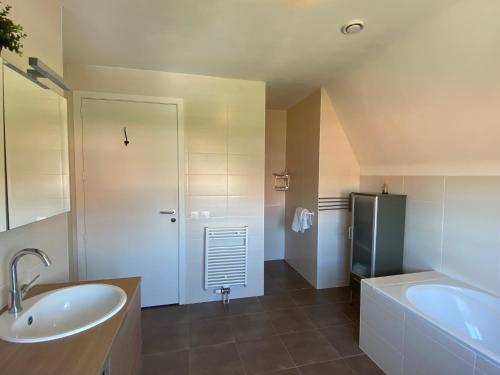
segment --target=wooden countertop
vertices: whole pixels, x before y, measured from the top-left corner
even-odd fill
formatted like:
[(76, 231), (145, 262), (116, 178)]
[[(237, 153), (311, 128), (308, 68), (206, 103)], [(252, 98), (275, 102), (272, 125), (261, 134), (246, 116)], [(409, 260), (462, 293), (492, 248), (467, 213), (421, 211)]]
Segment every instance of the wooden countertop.
[(68, 286), (92, 283), (102, 283), (115, 285), (123, 289), (127, 295), (127, 301), (124, 307), (110, 319), (99, 325), (81, 333), (53, 341), (26, 344), (12, 343), (0, 340), (0, 374), (10, 375), (100, 375), (105, 363), (114, 340), (121, 326), (128, 311), (129, 303), (137, 292), (140, 284), (140, 277), (129, 278), (54, 284), (37, 285), (29, 292), (29, 297), (52, 290)]

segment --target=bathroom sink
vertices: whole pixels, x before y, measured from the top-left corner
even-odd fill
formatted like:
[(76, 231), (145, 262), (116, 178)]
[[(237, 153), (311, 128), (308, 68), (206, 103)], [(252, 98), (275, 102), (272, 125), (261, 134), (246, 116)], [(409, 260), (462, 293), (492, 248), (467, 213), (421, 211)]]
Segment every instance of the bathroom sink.
[(0, 339), (7, 341), (19, 343), (30, 343), (54, 340), (76, 334), (96, 326), (114, 316), (124, 305), (127, 299), (126, 293), (119, 287), (106, 284), (86, 284), (58, 289), (27, 299), (23, 302), (23, 309), (18, 315), (5, 312), (0, 316)]

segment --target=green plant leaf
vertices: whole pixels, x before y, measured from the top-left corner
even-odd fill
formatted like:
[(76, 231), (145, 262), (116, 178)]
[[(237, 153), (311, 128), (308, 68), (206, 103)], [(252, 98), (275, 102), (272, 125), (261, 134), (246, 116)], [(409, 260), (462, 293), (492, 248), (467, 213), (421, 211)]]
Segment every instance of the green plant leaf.
[(0, 1), (0, 48), (5, 48), (19, 55), (22, 55), (22, 51), (23, 45), (20, 41), (28, 36), (24, 31), (23, 27), (19, 24), (15, 24), (8, 16), (12, 8), (9, 4), (3, 7), (2, 6)]

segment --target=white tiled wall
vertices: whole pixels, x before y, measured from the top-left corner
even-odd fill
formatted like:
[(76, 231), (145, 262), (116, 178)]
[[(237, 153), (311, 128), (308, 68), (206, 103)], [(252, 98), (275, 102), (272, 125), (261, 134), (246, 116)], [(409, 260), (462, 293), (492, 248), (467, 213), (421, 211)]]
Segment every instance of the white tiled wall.
[(119, 93), (124, 94), (179, 98), (184, 98), (186, 209), (186, 277), (187, 303), (199, 302), (220, 299), (220, 295), (203, 289), (204, 262), (203, 231), (204, 226), (226, 226), (249, 225), (248, 287), (232, 288), (232, 298), (263, 294), (264, 222), (265, 102), (265, 86), (263, 82), (245, 81), (202, 76), (97, 66), (66, 65), (64, 75), (75, 90)]
[(415, 271), (433, 269), (440, 269), (442, 254), (442, 234), (444, 199), (444, 177), (407, 177), (404, 181), (404, 187), (403, 192), (408, 195), (405, 237), (405, 269), (408, 271)]
[[(344, 286), (349, 284), (349, 241), (347, 237), (350, 214), (347, 210), (318, 210), (318, 198), (347, 197), (351, 192), (359, 189), (360, 168), (355, 155), (340, 123), (332, 103), (325, 90), (318, 90), (305, 99), (288, 110), (287, 119), (287, 166), (291, 175), (290, 189), (286, 195), (286, 260), (313, 285), (318, 289)], [(294, 233), (289, 229), (296, 207), (304, 207), (314, 212), (313, 227), (304, 233)]]
[(265, 260), (269, 260), (284, 259), (285, 255), (285, 192), (273, 190), (275, 181), (273, 173), (279, 173), (283, 172), (286, 166), (286, 111), (276, 110), (268, 110), (266, 113), (266, 149), (265, 153), (266, 157), (265, 164)]
[[(356, 158), (342, 126), (339, 121), (334, 107), (326, 91), (322, 90), (321, 97), (321, 118), (319, 148), (319, 181), (318, 188), (319, 198), (326, 197), (348, 197), (350, 193), (359, 189), (360, 177), (360, 168)], [(318, 288), (339, 287), (349, 285), (350, 242), (347, 235), (351, 217), (349, 210), (327, 210), (318, 212), (317, 216), (318, 232), (318, 246), (317, 261), (318, 265), (317, 284)]]
[(455, 177), (448, 177), (446, 181), (446, 188), (444, 208), (442, 272), (475, 284), (500, 295), (500, 177), (477, 177), (473, 178)]
[(286, 261), (305, 278), (308, 282), (317, 288), (318, 282), (318, 233), (317, 218), (313, 218), (313, 226), (304, 233), (296, 233), (290, 229), (296, 207), (302, 207), (316, 212), (318, 203), (319, 169), (320, 120), (321, 104), (321, 89), (317, 91), (287, 110), (286, 164), (291, 177), (289, 190), (286, 194), (285, 215), (285, 253)]
[(409, 272), (434, 269), (500, 295), (500, 194), (500, 177), (489, 177), (401, 176), (361, 176), (361, 191), (379, 191), (384, 181), (388, 182), (390, 192), (408, 194), (407, 203), (405, 239), (404, 269)]
[(212, 108), (204, 100), (206, 93), (200, 93), (191, 107), (189, 97), (186, 101), (187, 157), (187, 237), (188, 283), (188, 302), (197, 302), (218, 299), (219, 295), (214, 295), (212, 291), (204, 291), (202, 287), (204, 274), (203, 261), (204, 250), (202, 237), (204, 226), (226, 226), (249, 225), (249, 286), (245, 288), (233, 288), (233, 298), (252, 295), (262, 294), (262, 282), (259, 277), (262, 273), (264, 198), (264, 106), (259, 107), (259, 103), (263, 103), (263, 90), (252, 95), (242, 87), (239, 101), (217, 99)]
[(1, 246), (0, 257), (0, 306), (7, 305), (7, 293), (9, 289), (9, 280), (8, 265), (11, 257), (15, 252), (24, 248), (32, 247), (40, 249), (47, 253), (53, 264), (49, 267), (44, 267), (41, 263), (38, 258), (30, 256), (25, 257), (20, 261), (18, 266), (19, 280), (21, 284), (27, 283), (39, 273), (41, 276), (37, 283), (58, 282), (67, 281), (69, 277), (68, 262), (68, 215), (65, 213), (47, 219), (13, 229), (6, 232), (0, 233), (0, 242)]
[(348, 228), (350, 224), (351, 216), (347, 210), (328, 210), (324, 211), (317, 211), (318, 239), (318, 288), (326, 288), (346, 286), (349, 285), (350, 253), (350, 242), (348, 238)]

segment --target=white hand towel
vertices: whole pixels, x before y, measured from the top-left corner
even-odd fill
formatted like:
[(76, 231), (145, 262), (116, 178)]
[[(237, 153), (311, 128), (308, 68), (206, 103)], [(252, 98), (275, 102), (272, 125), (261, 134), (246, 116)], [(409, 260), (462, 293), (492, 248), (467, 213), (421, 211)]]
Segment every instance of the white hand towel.
[(301, 232), (301, 214), (304, 209), (301, 207), (297, 207), (295, 211), (292, 223), (291, 229), (295, 232)]
[(309, 210), (305, 209), (304, 209), (301, 214), (301, 232), (304, 232), (309, 229), (312, 225), (312, 214)]
[(303, 233), (312, 226), (312, 215), (310, 211), (306, 209), (301, 207), (297, 207), (295, 211), (293, 220), (291, 228), (293, 231)]

